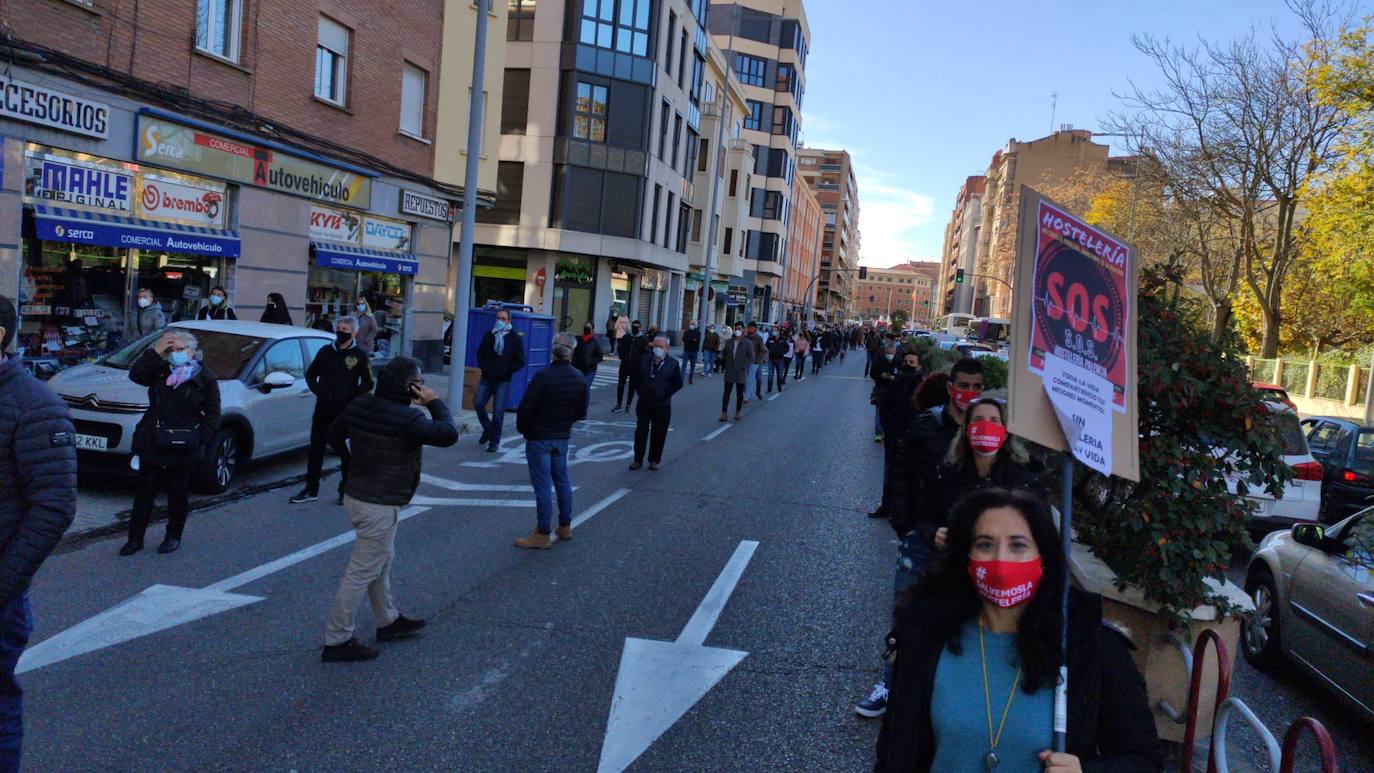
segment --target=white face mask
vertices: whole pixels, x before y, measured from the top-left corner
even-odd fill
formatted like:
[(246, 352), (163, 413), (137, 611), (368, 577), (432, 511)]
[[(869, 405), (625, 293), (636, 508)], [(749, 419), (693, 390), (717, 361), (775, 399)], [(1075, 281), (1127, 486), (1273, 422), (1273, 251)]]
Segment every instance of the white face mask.
[(148, 298), (144, 297), (140, 297), (137, 301), (138, 306), (141, 308), (148, 308), (152, 304), (152, 300)]
[(660, 359), (664, 359), (667, 355), (667, 350), (661, 347), (656, 347), (654, 350), (654, 354), (655, 358)]
[(733, 336), (736, 337), (741, 337), (743, 333), (741, 329), (735, 329), (733, 332)]

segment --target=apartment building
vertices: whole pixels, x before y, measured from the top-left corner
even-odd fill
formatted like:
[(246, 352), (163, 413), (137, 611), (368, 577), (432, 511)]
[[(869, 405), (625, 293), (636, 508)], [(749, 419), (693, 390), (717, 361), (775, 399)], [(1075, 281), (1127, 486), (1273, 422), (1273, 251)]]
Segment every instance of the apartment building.
[[(981, 207), (985, 184), (985, 176), (977, 175), (966, 178), (956, 197), (956, 203), (945, 229), (937, 288), (937, 316), (953, 313), (972, 313), (974, 258), (981, 227)], [(961, 268), (966, 275), (962, 283), (957, 281), (957, 272)]]
[(817, 306), (823, 319), (842, 320), (851, 312), (850, 303), (855, 294), (860, 246), (858, 189), (851, 158), (847, 151), (803, 148), (799, 151), (800, 173), (816, 193), (822, 209), (825, 225), (822, 242), (821, 271), (817, 296)]
[(793, 183), (792, 210), (789, 238), (789, 255), (785, 265), (782, 284), (783, 318), (799, 325), (810, 319), (814, 309), (821, 264), (821, 246), (824, 229), (823, 213), (815, 193), (801, 175), (795, 175)]
[[(283, 0), (119, 3), (112, 0), (14, 0), (0, 7), (0, 23), (6, 27), (4, 90), (23, 97), (0, 111), (5, 172), (0, 189), (0, 292), (20, 300), (19, 345), (62, 366), (94, 359), (124, 344), (137, 288), (149, 287), (170, 321), (194, 317), (212, 287), (223, 286), (241, 319), (258, 319), (269, 293), (281, 293), (296, 324), (326, 324), (360, 298), (369, 301), (380, 324), (378, 356), (408, 354), (438, 364), (450, 246), (448, 212), (462, 179), (435, 162), (441, 134), (439, 100), (447, 37), (471, 40), (476, 15), (467, 3), (417, 0), (403, 13), (363, 0), (325, 0), (312, 6)], [(495, 191), (478, 192), (489, 206)], [(494, 163), (485, 176), (495, 185)]]
[(602, 0), (598, 3), (509, 0), (504, 67), (498, 71), (503, 91), (499, 131), (496, 207), (478, 215), (470, 302), (519, 301), (555, 318), (559, 330), (580, 330), (586, 321), (602, 325), (612, 309), (674, 333), (682, 319), (694, 211), (708, 206), (709, 188), (694, 184), (701, 142), (708, 37), (705, 30), (707, 0)]
[(1108, 146), (1094, 142), (1090, 131), (1066, 128), (1046, 137), (1027, 142), (1009, 141), (1006, 147), (995, 153), (985, 174), (984, 191), (979, 209), (974, 254), (970, 259), (976, 273), (988, 278), (974, 278), (971, 308), (974, 315), (1010, 318), (1011, 312), (1020, 188), (1024, 184), (1061, 201), (1066, 207), (1087, 198), (1093, 186), (1129, 170), (1121, 159), (1108, 159)]
[(741, 0), (737, 2), (711, 2), (709, 30), (718, 46), (723, 50), (745, 92), (748, 107), (743, 122), (742, 138), (754, 146), (752, 183), (748, 191), (749, 217), (745, 233), (744, 278), (747, 287), (745, 316), (771, 322), (782, 317), (782, 281), (790, 255), (789, 242), (793, 184), (796, 167), (801, 111), (805, 88), (805, 69), (810, 32), (803, 4), (797, 0)]
[(850, 312), (869, 322), (890, 322), (894, 311), (904, 311), (909, 321), (922, 326), (929, 326), (935, 314), (935, 291), (940, 271), (940, 263), (928, 261), (910, 261), (887, 268), (868, 267), (864, 278), (856, 278)]

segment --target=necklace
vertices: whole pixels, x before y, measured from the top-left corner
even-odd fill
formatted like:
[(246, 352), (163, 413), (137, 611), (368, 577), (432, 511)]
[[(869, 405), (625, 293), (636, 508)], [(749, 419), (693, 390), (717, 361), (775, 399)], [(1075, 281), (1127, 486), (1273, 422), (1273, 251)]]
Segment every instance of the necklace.
[(996, 752), (1021, 676), (1021, 669), (1018, 669), (1006, 702), (995, 735), (993, 731), (987, 665), (983, 634), (984, 624), (980, 615), (979, 620), (979, 632), (980, 654), (982, 661), (982, 671), (989, 743), (989, 751), (984, 760), (985, 771), (995, 771), (999, 763), (999, 759)]

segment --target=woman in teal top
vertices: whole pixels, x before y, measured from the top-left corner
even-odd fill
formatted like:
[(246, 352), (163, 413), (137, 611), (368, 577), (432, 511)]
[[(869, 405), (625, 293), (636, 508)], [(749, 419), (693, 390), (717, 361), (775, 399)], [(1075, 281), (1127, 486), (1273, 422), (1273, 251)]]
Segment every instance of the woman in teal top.
[(1059, 592), (1067, 569), (1054, 523), (1035, 496), (992, 487), (973, 492), (956, 504), (949, 523), (944, 557), (916, 588), (894, 631), (895, 668), (875, 766), (877, 771), (915, 772), (1154, 773), (1162, 768), (1162, 754), (1142, 678), (1130, 654), (1130, 640), (1102, 623), (1099, 596), (1071, 592), (1069, 617), (1067, 753), (1051, 753), (1053, 696), (1061, 664)]

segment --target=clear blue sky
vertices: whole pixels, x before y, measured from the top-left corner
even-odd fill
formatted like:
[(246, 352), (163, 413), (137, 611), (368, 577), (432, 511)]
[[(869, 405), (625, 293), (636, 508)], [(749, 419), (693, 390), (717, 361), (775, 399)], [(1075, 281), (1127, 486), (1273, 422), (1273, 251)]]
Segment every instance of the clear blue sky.
[(1130, 43), (1132, 33), (1149, 33), (1188, 42), (1233, 39), (1255, 28), (1266, 36), (1274, 23), (1288, 37), (1297, 37), (1301, 26), (1280, 0), (1125, 0), (1012, 2), (1008, 0), (806, 0), (811, 36), (803, 117), (803, 140), (812, 147), (843, 147), (854, 155), (858, 179), (864, 264), (886, 266), (910, 259), (938, 259), (946, 222), (965, 177), (984, 172), (993, 153), (1010, 139), (1031, 140), (1051, 133), (1051, 93), (1059, 94), (1053, 125), (1071, 123), (1076, 128), (1098, 130), (1132, 80), (1149, 85), (1158, 81), (1156, 70)]

